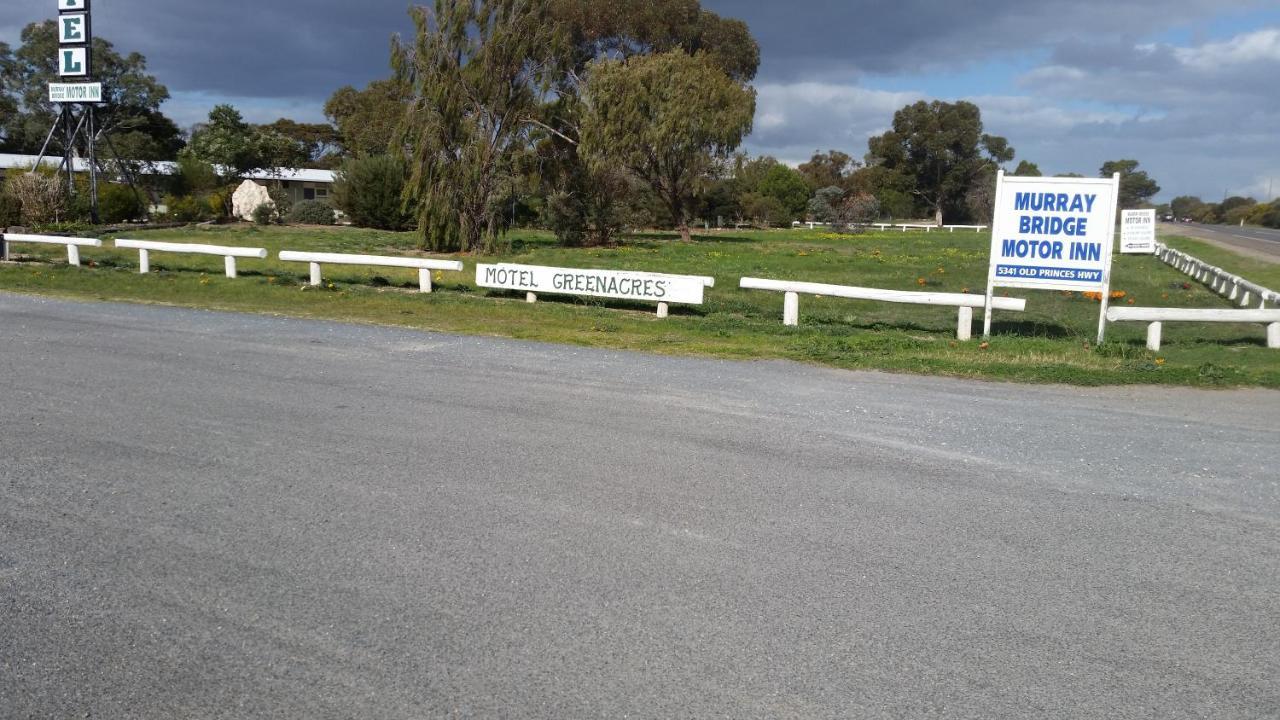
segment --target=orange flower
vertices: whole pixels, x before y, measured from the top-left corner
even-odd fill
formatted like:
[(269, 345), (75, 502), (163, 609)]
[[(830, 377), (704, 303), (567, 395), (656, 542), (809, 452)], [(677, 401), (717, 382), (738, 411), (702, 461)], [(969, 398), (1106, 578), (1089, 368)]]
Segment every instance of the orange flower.
[(926, 286), (928, 281), (923, 277), (921, 277), (917, 279), (917, 284), (921, 286)]

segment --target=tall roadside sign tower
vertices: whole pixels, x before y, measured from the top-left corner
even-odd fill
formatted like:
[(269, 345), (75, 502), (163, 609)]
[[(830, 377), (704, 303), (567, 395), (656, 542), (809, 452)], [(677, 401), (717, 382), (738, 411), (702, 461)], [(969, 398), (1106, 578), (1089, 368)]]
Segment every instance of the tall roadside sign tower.
[(90, 177), (90, 204), (94, 223), (98, 222), (98, 171), (94, 109), (103, 99), (102, 83), (92, 81), (92, 26), (90, 0), (57, 0), (57, 31), (59, 42), (57, 62), (59, 81), (49, 84), (49, 100), (60, 106), (58, 117), (45, 142), (36, 165), (43, 161), (51, 141), (61, 131), (63, 139), (63, 169), (69, 194), (76, 193), (74, 178), (77, 139), (83, 134)]

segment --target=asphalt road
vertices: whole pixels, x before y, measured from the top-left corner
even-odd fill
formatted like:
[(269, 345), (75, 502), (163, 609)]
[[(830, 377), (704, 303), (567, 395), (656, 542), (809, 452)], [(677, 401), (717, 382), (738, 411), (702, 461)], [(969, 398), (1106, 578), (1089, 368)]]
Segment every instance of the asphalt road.
[(1280, 718), (1280, 393), (1033, 387), (823, 370), (792, 364), (682, 359), (329, 323), (114, 304), (84, 304), (0, 294), (0, 716), (7, 718), (706, 718)]
[(1161, 223), (1159, 227), (1161, 233), (1186, 236), (1204, 240), (1256, 257), (1280, 263), (1280, 230), (1254, 227), (1243, 227), (1219, 225), (1207, 225), (1192, 223), (1179, 223), (1175, 224)]

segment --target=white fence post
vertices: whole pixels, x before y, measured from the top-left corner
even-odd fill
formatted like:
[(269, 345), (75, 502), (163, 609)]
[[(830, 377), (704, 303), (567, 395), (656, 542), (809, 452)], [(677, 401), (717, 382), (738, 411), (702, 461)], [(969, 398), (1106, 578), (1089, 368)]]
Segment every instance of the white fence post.
[(1272, 323), (1267, 326), (1267, 347), (1274, 349), (1280, 349), (1280, 322)]
[(232, 256), (226, 256), (224, 259), (224, 265), (226, 277), (233, 279), (237, 278), (237, 273), (236, 258)]
[(966, 341), (971, 340), (972, 334), (973, 307), (961, 306), (958, 310), (957, 340)]
[(784, 298), (784, 316), (783, 321), (785, 326), (798, 326), (799, 322), (799, 295), (795, 292), (786, 292)]
[(147, 274), (150, 272), (149, 251), (145, 249), (139, 249), (139, 274)]
[(74, 245), (67, 245), (68, 263), (73, 266), (80, 266), (81, 264), (80, 252), (78, 247)]
[(1159, 351), (1161, 346), (1162, 336), (1162, 322), (1153, 322), (1149, 324), (1147, 332), (1147, 348), (1152, 351)]
[(426, 268), (421, 268), (419, 271), (419, 278), (420, 292), (426, 294), (431, 293), (433, 289), (432, 283), (431, 270)]
[(669, 304), (664, 302), (659, 302), (657, 308), (657, 317), (660, 319), (665, 319), (669, 317)]
[(526, 292), (526, 302), (531, 304), (537, 302), (537, 295), (532, 292)]
[(320, 286), (322, 283), (322, 276), (321, 265), (316, 262), (309, 263), (310, 277), (310, 286)]

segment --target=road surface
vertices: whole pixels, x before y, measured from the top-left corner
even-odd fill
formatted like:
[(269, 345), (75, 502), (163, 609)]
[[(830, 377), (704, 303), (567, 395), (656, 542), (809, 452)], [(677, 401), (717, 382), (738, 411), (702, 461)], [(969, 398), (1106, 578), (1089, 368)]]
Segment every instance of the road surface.
[(1159, 223), (1160, 234), (1178, 235), (1200, 239), (1256, 258), (1273, 262), (1280, 262), (1280, 230), (1254, 227), (1244, 227), (1220, 225), (1207, 225), (1192, 223)]
[(835, 371), (790, 364), (684, 359), (340, 324), (140, 306), (86, 304), (0, 294), (0, 716), (7, 718), (706, 718), (1278, 718), (1280, 701), (1280, 393), (1037, 387)]

